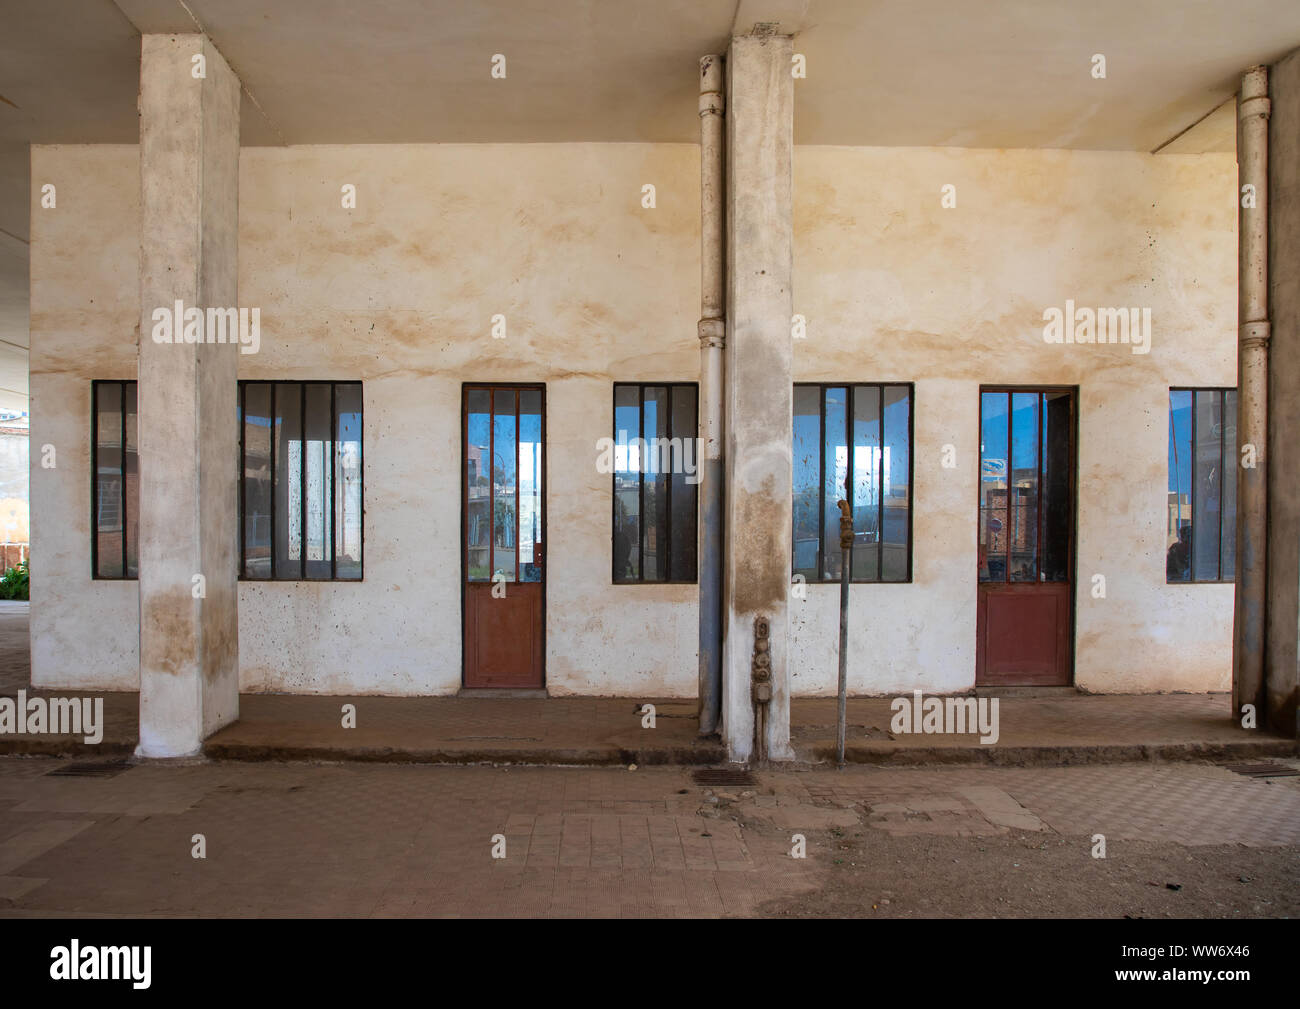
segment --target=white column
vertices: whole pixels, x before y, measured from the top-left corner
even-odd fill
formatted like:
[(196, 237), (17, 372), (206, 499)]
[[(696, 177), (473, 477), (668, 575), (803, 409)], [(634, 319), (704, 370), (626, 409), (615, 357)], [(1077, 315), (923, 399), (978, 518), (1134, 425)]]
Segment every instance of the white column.
[(755, 715), (751, 686), (756, 618), (765, 618), (770, 625), (771, 699), (767, 706), (766, 757), (777, 760), (793, 758), (789, 742), (789, 698), (787, 612), (791, 578), (792, 282), (792, 181), (793, 113), (792, 42), (789, 36), (733, 36), (727, 59), (727, 260), (725, 469), (727, 473), (723, 680), (724, 736), (732, 761), (746, 761), (753, 755)]
[(140, 482), (140, 742), (138, 756), (173, 757), (196, 753), (205, 737), (238, 717), (237, 528), (237, 345), (154, 341), (154, 309), (236, 307), (240, 83), (218, 52), (202, 34), (143, 35), (140, 95), (141, 236), (140, 269), (141, 312), (138, 399)]

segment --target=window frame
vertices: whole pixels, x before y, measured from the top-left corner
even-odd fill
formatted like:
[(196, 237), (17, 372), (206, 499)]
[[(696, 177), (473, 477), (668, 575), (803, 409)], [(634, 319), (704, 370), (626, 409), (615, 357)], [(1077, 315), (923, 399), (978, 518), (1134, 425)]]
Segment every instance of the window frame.
[[(128, 558), (129, 554), (128, 539), (129, 523), (127, 470), (126, 465), (127, 443), (127, 387), (136, 386), (137, 448), (137, 487), (139, 486), (138, 451), (139, 412), (138, 379), (91, 379), (90, 427), (91, 454), (90, 477), (90, 528), (92, 581), (138, 581), (138, 542), (137, 547), (137, 574), (129, 574)], [(122, 535), (121, 561), (122, 571), (121, 575), (101, 574), (99, 568), (99, 513), (100, 509), (99, 450), (99, 404), (100, 386), (118, 386), (120, 399), (120, 413), (119, 440), (121, 458), (120, 475), (120, 505), (118, 519)]]
[[(364, 382), (359, 379), (240, 379), (237, 383), (237, 401), (239, 433), (238, 479), (238, 581), (256, 584), (296, 583), (349, 584), (364, 582), (365, 546), (365, 517)], [(330, 391), (330, 426), (332, 445), (337, 446), (338, 419), (337, 385), (356, 385), (360, 391), (359, 427), (358, 440), (361, 445), (359, 472), (358, 501), (360, 517), (360, 545), (359, 576), (355, 578), (339, 578), (337, 572), (337, 553), (333, 515), (337, 489), (331, 476), (330, 574), (328, 578), (307, 578), (307, 535), (306, 452), (300, 452), (300, 510), (303, 538), (298, 577), (277, 577), (276, 561), (275, 440), (274, 433), (270, 439), (269, 469), (271, 486), (270, 529), (270, 576), (266, 578), (248, 577), (246, 560), (245, 488), (246, 468), (245, 442), (246, 420), (246, 392), (249, 385), (270, 387), (269, 415), (274, 429), (277, 386), (300, 386), (300, 440), (304, 440), (306, 430), (307, 386), (327, 386)]]
[[(1188, 511), (1190, 520), (1196, 513), (1196, 469), (1197, 397), (1198, 393), (1213, 393), (1218, 396), (1222, 417), (1226, 417), (1226, 393), (1233, 393), (1240, 397), (1239, 387), (1215, 386), (1169, 386), (1166, 395), (1169, 440), (1173, 442), (1174, 409), (1172, 399), (1173, 394), (1183, 392), (1191, 394), (1190, 420), (1189, 493)], [(1233, 575), (1228, 578), (1223, 577), (1224, 510), (1221, 488), (1220, 498), (1217, 562), (1218, 579), (1195, 578), (1196, 539), (1195, 523), (1191, 521), (1192, 531), (1189, 546), (1189, 577), (1184, 580), (1170, 580), (1166, 560), (1165, 584), (1176, 586), (1229, 584), (1235, 585), (1238, 565), (1235, 547), (1233, 554)], [(1234, 430), (1232, 472), (1233, 480), (1237, 480), (1240, 461), (1240, 445), (1236, 438), (1236, 426), (1234, 420)], [(1237, 499), (1234, 492), (1234, 521), (1231, 527), (1232, 536), (1236, 536)], [(1226, 445), (1220, 444), (1220, 464), (1226, 463), (1224, 451)], [(1165, 519), (1168, 523), (1168, 492), (1166, 479)], [(1169, 547), (1164, 550), (1167, 559)], [(1168, 441), (1166, 463), (1168, 467)]]
[[(879, 395), (882, 450), (885, 443), (884, 432), (885, 389), (889, 387), (906, 388), (908, 397), (907, 443), (908, 447), (906, 578), (886, 580), (879, 576), (883, 571), (883, 530), (884, 506), (883, 486), (879, 488), (878, 523), (881, 551), (876, 578), (855, 578), (852, 573), (852, 550), (849, 558), (850, 584), (889, 585), (911, 584), (914, 579), (914, 491), (915, 447), (914, 435), (916, 395), (914, 382), (908, 381), (806, 381), (793, 383), (793, 388), (814, 388), (818, 390), (819, 423), (818, 486), (818, 524), (817, 579), (805, 579), (805, 584), (837, 586), (841, 580), (820, 577), (825, 568), (824, 552), (826, 541), (826, 483), (824, 471), (826, 446), (826, 389), (845, 388), (847, 395), (845, 410), (845, 444), (851, 447), (855, 389), (859, 387), (874, 387)], [(792, 466), (791, 499), (791, 574), (801, 573), (795, 566), (794, 518), (793, 507), (794, 483)], [(853, 483), (853, 450), (847, 453), (847, 473), (848, 487)], [(794, 435), (792, 414), (790, 438), (792, 446)]]
[[(702, 484), (703, 454), (697, 454), (695, 461), (702, 481), (695, 483), (694, 522), (696, 533), (694, 547), (694, 577), (687, 579), (672, 577), (672, 501), (673, 473), (668, 472), (665, 494), (668, 527), (666, 551), (669, 577), (664, 579), (645, 579), (644, 555), (645, 509), (645, 471), (638, 469), (638, 541), (639, 563), (637, 579), (619, 578), (615, 568), (617, 557), (613, 546), (617, 532), (618, 482), (619, 472), (615, 466), (611, 473), (611, 555), (610, 564), (611, 584), (619, 586), (699, 584), (700, 538), (699, 534), (700, 504), (698, 487)], [(613, 381), (611, 391), (611, 428), (616, 446), (618, 431), (618, 392), (620, 388), (636, 388), (638, 393), (638, 437), (644, 438), (645, 392), (647, 388), (662, 387), (668, 390), (669, 437), (672, 438), (673, 389), (688, 388), (695, 392), (695, 430), (692, 436), (699, 445), (700, 402), (698, 381), (639, 381)]]

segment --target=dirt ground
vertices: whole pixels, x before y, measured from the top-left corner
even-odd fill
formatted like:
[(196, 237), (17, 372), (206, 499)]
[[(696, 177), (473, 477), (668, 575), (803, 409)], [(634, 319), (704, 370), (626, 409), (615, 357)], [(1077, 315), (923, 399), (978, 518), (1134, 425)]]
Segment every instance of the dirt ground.
[(1034, 917), (1097, 918), (1283, 918), (1300, 916), (1300, 846), (1267, 849), (1228, 845), (1187, 848), (1176, 844), (1136, 841), (1109, 844), (1106, 859), (1092, 859), (1090, 837), (1018, 835), (977, 838), (895, 837), (871, 828), (824, 831), (810, 847), (825, 848), (830, 858), (813, 892), (761, 903), (756, 914), (773, 917), (935, 918)]

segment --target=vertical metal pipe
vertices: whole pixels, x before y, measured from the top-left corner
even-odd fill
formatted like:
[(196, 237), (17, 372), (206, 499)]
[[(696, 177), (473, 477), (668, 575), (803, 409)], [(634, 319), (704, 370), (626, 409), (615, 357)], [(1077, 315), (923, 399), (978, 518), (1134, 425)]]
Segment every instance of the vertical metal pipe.
[(701, 465), (699, 560), (699, 731), (703, 736), (718, 732), (721, 713), (723, 477), (722, 461), (724, 309), (724, 96), (723, 57), (713, 54), (700, 59), (701, 185), (701, 317), (697, 326), (701, 350), (701, 377), (700, 400), (704, 446)]
[[(1237, 465), (1237, 564), (1234, 618), (1233, 679), (1234, 717), (1240, 720), (1242, 705), (1255, 704), (1257, 726), (1265, 724), (1264, 695), (1264, 645), (1266, 590), (1268, 348), (1270, 336), (1268, 308), (1268, 133), (1270, 108), (1267, 67), (1257, 66), (1244, 73), (1238, 99), (1239, 203), (1254, 204), (1239, 207), (1239, 346), (1237, 446), (1254, 446), (1255, 466)], [(1253, 187), (1254, 201), (1244, 199), (1246, 185)]]
[(849, 587), (851, 570), (851, 550), (853, 543), (853, 519), (849, 502), (842, 499), (837, 502), (841, 513), (840, 524), (840, 543), (842, 558), (840, 597), (839, 647), (838, 664), (837, 755), (837, 767), (845, 766), (845, 736), (846, 732), (848, 615)]

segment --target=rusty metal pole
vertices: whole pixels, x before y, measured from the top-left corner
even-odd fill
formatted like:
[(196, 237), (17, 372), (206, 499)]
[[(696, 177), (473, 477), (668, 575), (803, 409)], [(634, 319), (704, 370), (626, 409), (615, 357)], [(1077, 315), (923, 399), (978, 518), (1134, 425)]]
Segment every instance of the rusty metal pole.
[(847, 501), (841, 500), (837, 502), (841, 513), (840, 522), (840, 543), (842, 554), (839, 637), (838, 675), (837, 748), (837, 767), (845, 767), (845, 737), (846, 733), (848, 608), (851, 561), (851, 550), (853, 543), (853, 523), (850, 506)]
[(716, 733), (720, 725), (722, 693), (722, 641), (723, 519), (724, 498), (722, 440), (723, 412), (723, 349), (725, 341), (724, 158), (724, 83), (722, 58), (714, 54), (701, 58), (699, 108), (701, 141), (701, 316), (697, 328), (701, 353), (700, 413), (704, 446), (701, 465), (698, 589), (698, 662), (699, 734), (706, 736)]
[[(1256, 726), (1266, 725), (1264, 674), (1266, 582), (1268, 395), (1268, 362), (1270, 335), (1268, 296), (1268, 135), (1270, 111), (1267, 68), (1257, 65), (1243, 75), (1238, 103), (1239, 229), (1239, 344), (1237, 445), (1239, 454), (1246, 445), (1254, 446), (1255, 466), (1248, 468), (1237, 459), (1237, 562), (1233, 650), (1233, 688), (1234, 720), (1242, 719), (1242, 705), (1255, 705)], [(1253, 187), (1253, 200), (1245, 200), (1246, 186)]]

